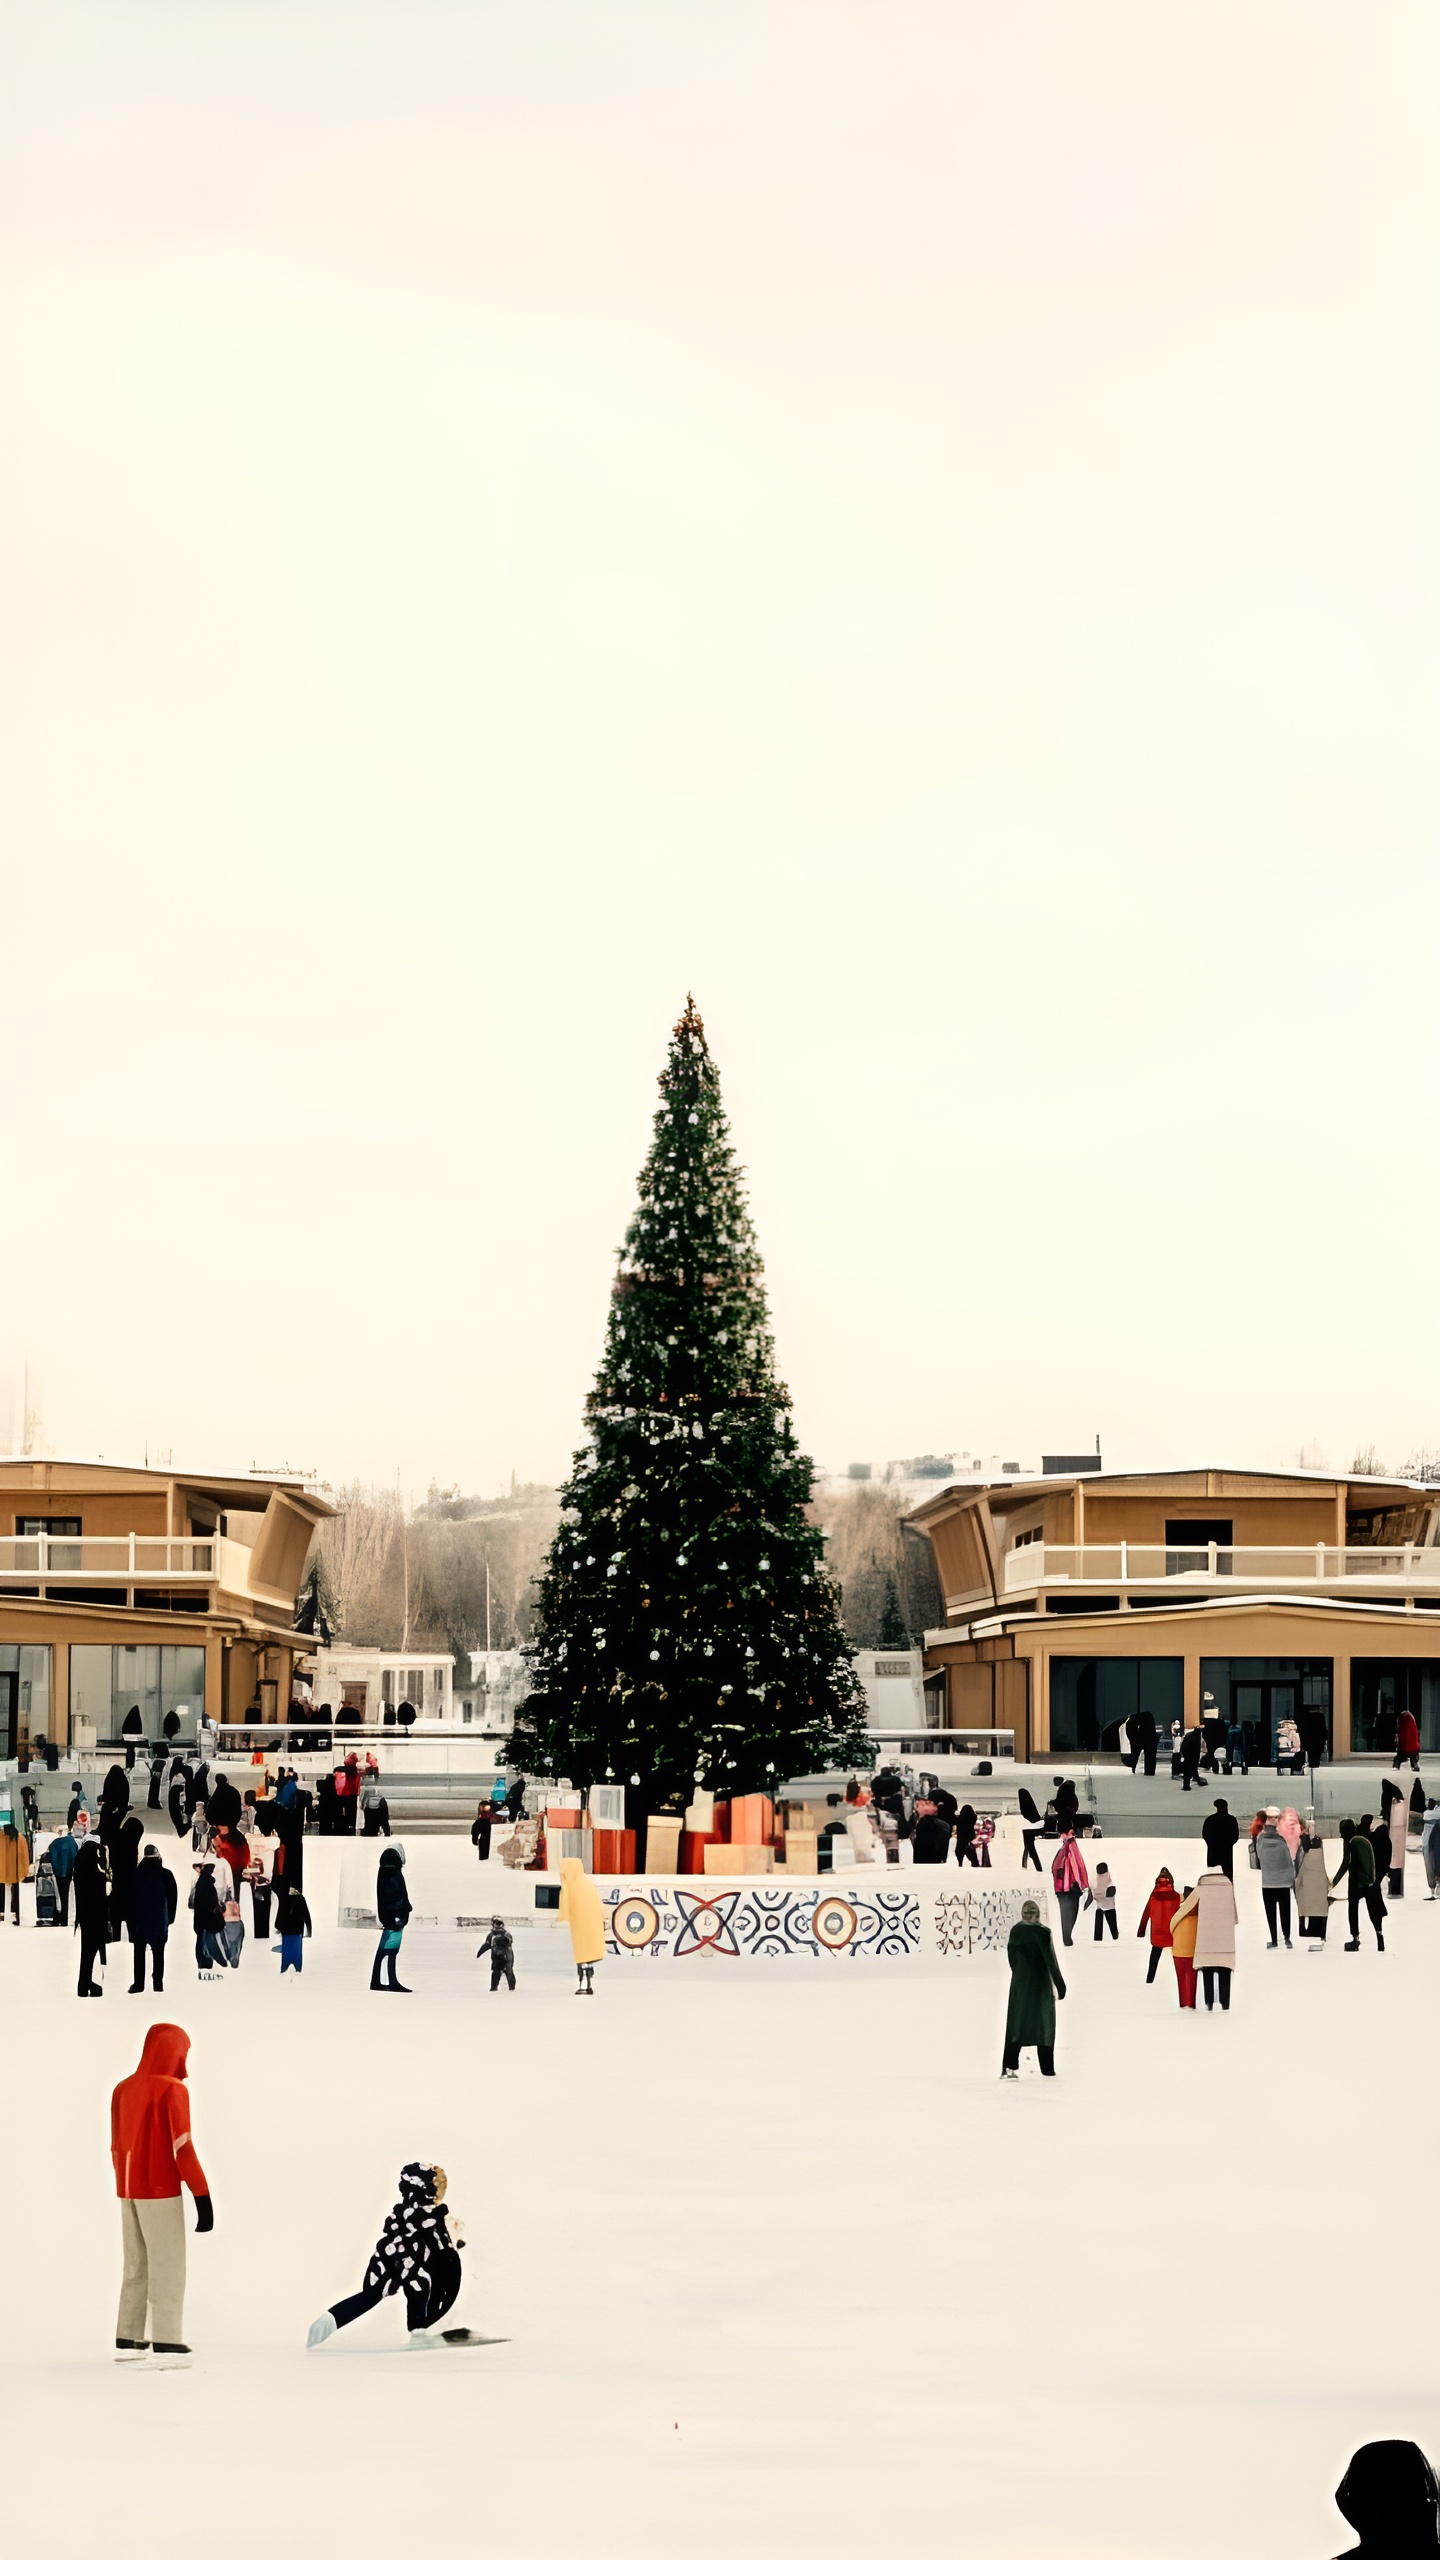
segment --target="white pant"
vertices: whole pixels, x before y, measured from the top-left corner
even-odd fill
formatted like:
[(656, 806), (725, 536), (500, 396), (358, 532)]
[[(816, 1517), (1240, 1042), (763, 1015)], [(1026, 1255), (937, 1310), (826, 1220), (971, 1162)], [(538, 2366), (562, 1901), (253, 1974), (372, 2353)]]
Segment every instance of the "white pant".
[(186, 2241), (182, 2195), (171, 2198), (120, 2201), (124, 2258), (116, 2337), (141, 2342), (147, 2335), (147, 2306), (152, 2343), (183, 2344), (183, 2307), (186, 2271)]

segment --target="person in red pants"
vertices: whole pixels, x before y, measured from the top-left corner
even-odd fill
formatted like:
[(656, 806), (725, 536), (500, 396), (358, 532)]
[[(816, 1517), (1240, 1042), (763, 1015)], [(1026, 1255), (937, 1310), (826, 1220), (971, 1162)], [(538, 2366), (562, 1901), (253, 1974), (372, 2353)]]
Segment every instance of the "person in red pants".
[[(1192, 1909), (1178, 1922), (1172, 1913), (1170, 1921), (1171, 1950), (1176, 1974), (1179, 2004), (1182, 2009), (1194, 2010), (1196, 2006), (1196, 1981), (1194, 1952), (1198, 1923), (1198, 1909)], [(1187, 1901), (1194, 1889), (1187, 1884), (1182, 1890), (1181, 1901)]]

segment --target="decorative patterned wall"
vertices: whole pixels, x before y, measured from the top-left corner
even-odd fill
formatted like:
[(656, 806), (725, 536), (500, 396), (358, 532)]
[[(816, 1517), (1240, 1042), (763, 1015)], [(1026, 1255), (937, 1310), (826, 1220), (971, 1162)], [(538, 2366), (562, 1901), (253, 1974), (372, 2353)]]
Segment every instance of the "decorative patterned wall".
[(859, 1887), (826, 1882), (803, 1886), (690, 1886), (625, 1877), (601, 1889), (610, 1940), (618, 1951), (656, 1958), (741, 1959), (903, 1958), (928, 1953), (951, 1957), (1001, 1954), (1029, 1888), (942, 1891), (931, 1899), (895, 1885)]

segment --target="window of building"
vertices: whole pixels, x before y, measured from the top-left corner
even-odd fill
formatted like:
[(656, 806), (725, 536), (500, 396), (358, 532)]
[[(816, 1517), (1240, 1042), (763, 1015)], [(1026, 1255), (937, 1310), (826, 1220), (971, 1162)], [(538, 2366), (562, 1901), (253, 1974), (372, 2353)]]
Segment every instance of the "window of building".
[(5, 1758), (17, 1758), (21, 1743), (50, 1738), (51, 1648), (47, 1645), (16, 1645), (0, 1645), (0, 1750)]
[[(1213, 1544), (1217, 1549), (1228, 1550), (1233, 1547), (1233, 1522), (1229, 1519), (1180, 1519), (1167, 1519), (1165, 1526), (1166, 1572), (1172, 1574), (1209, 1571), (1209, 1547)], [(1222, 1552), (1216, 1558), (1216, 1570), (1224, 1574), (1232, 1571), (1232, 1556)]]
[(205, 1647), (176, 1645), (70, 1646), (70, 1714), (72, 1726), (78, 1717), (93, 1725), (96, 1741), (120, 1740), (126, 1717), (138, 1709), (142, 1734), (150, 1740), (160, 1737), (165, 1717), (173, 1712), (179, 1719), (178, 1740), (187, 1743), (196, 1739), (205, 1698)]
[(404, 1674), (404, 1701), (419, 1710), (423, 1705), (424, 1683), (423, 1670), (407, 1670)]
[(1183, 1658), (1160, 1657), (1053, 1657), (1050, 1664), (1050, 1751), (1055, 1752), (1116, 1749), (1118, 1730), (1129, 1716), (1143, 1710), (1153, 1714), (1160, 1734), (1167, 1733), (1172, 1721), (1183, 1716)]
[(1422, 1751), (1440, 1751), (1440, 1659), (1354, 1659), (1351, 1668), (1352, 1749), (1358, 1752), (1395, 1753), (1398, 1715), (1406, 1706), (1417, 1719)]

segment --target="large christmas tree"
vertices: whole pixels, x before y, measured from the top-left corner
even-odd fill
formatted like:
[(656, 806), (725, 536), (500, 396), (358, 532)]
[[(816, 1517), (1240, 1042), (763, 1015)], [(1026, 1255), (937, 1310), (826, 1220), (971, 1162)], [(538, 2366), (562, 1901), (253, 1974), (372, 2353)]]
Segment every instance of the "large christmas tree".
[(619, 1258), (603, 1356), (587, 1406), (589, 1438), (562, 1493), (562, 1519), (541, 1583), (531, 1693), (507, 1755), (514, 1766), (583, 1786), (612, 1778), (627, 1784), (629, 1819), (685, 1802), (697, 1784), (726, 1793), (765, 1791), (804, 1773), (867, 1763), (863, 1700), (824, 1560), (822, 1532), (806, 1517), (814, 1470), (795, 1445), (787, 1391), (776, 1375), (759, 1256), (702, 1023), (691, 1000), (673, 1034), (637, 1209)]

